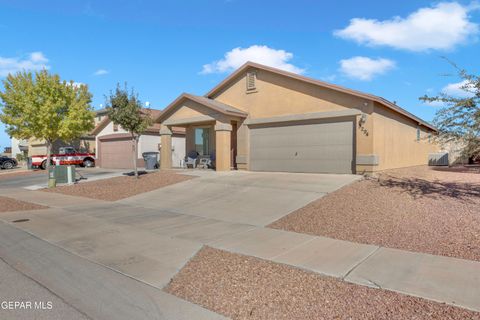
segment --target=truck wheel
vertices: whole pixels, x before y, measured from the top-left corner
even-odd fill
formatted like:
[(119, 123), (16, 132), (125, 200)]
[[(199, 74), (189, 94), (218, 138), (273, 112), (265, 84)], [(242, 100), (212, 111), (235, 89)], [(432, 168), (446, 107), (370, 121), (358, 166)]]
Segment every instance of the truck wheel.
[[(45, 160), (41, 163), (40, 168), (43, 170), (47, 169), (46, 168), (46, 160)], [(53, 160), (50, 161), (50, 166), (54, 166), (55, 164)]]
[(83, 166), (86, 167), (94, 167), (95, 164), (93, 163), (95, 162), (90, 159), (85, 159), (83, 162)]

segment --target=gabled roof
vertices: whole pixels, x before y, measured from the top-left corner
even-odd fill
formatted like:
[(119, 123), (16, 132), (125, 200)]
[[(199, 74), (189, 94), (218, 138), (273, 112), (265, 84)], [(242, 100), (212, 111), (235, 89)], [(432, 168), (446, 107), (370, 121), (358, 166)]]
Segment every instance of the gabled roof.
[(259, 69), (294, 79), (321, 87), (341, 92), (376, 102), (407, 117), (424, 126), (435, 131), (439, 131), (436, 127), (409, 112), (384, 98), (371, 94), (362, 92), (337, 85), (311, 78), (300, 75), (275, 68), (252, 62), (247, 62), (231, 74), (206, 94), (205, 93), (205, 98), (212, 99), (232, 81), (238, 76), (248, 69), (251, 68)]
[(166, 117), (170, 115), (171, 111), (180, 103), (186, 100), (190, 100), (198, 103), (208, 108), (218, 112), (225, 115), (245, 118), (249, 115), (247, 113), (234, 107), (206, 97), (198, 96), (186, 93), (182, 93), (182, 94), (166, 107), (158, 117), (153, 120), (156, 122), (162, 122)]

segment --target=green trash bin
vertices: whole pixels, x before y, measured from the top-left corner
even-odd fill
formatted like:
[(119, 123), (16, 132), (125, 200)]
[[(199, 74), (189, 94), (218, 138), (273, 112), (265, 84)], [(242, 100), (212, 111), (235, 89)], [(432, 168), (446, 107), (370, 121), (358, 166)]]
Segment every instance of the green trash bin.
[(69, 165), (59, 165), (55, 166), (51, 166), (50, 168), (49, 175), (49, 187), (51, 187), (50, 184), (50, 180), (54, 180), (55, 181), (53, 186), (54, 186), (58, 183), (67, 184), (71, 184), (75, 182), (76, 181), (76, 177), (75, 166)]

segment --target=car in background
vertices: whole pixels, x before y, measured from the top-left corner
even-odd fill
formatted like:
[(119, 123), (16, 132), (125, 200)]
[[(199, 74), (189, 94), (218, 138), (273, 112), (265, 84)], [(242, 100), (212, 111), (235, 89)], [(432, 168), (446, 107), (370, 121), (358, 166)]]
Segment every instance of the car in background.
[(17, 160), (13, 158), (5, 156), (0, 156), (0, 169), (11, 169), (15, 168), (18, 164)]

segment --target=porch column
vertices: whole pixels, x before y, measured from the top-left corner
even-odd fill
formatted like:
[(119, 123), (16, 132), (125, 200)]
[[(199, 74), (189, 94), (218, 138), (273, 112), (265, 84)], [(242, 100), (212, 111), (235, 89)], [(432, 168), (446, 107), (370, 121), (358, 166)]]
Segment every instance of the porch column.
[(228, 123), (217, 121), (215, 127), (214, 126), (216, 137), (216, 171), (229, 171), (231, 167), (231, 137), (232, 125)]
[(171, 169), (172, 167), (172, 132), (169, 127), (162, 125), (160, 131), (161, 140), (160, 161), (160, 169), (164, 170), (165, 169)]

